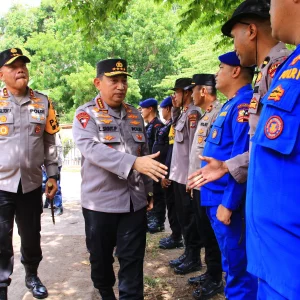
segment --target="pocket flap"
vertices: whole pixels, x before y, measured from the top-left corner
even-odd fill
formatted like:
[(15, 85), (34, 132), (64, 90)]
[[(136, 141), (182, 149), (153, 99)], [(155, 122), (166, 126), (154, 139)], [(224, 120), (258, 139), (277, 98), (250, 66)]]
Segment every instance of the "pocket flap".
[(144, 133), (132, 133), (132, 136), (135, 141), (135, 142), (144, 143), (146, 141)]

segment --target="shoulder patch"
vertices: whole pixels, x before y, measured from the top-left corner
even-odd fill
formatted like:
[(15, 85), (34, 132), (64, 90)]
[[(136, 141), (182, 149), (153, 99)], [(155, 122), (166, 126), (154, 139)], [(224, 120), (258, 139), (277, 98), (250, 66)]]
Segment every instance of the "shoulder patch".
[(264, 131), (267, 138), (272, 140), (278, 138), (276, 137), (280, 136), (283, 130), (283, 128), (284, 124), (282, 119), (278, 116), (271, 116), (267, 121), (265, 125)]
[(88, 113), (84, 112), (81, 112), (83, 113), (78, 113), (80, 114), (76, 115), (76, 117), (80, 123), (83, 128), (87, 128), (86, 127), (90, 119), (90, 115)]
[(269, 74), (271, 78), (273, 78), (277, 69), (280, 64), (281, 63), (276, 62), (278, 63), (276, 63), (272, 65), (271, 66), (268, 71), (268, 75)]
[(46, 122), (45, 131), (50, 134), (54, 134), (58, 132), (60, 129), (58, 122), (56, 118), (56, 112), (53, 105), (52, 100), (48, 98), (49, 103), (48, 114)]
[(239, 105), (238, 106), (238, 111), (237, 122), (242, 123), (248, 122), (249, 120), (249, 111), (248, 113), (249, 108), (249, 104), (244, 103)]

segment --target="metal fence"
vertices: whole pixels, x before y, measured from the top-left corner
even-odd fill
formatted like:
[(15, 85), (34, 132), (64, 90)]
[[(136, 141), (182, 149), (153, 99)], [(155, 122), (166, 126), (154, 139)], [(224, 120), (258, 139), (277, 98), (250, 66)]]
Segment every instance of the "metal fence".
[(73, 141), (70, 140), (63, 144), (63, 164), (72, 166), (74, 165), (76, 166), (81, 164), (81, 154), (79, 150)]

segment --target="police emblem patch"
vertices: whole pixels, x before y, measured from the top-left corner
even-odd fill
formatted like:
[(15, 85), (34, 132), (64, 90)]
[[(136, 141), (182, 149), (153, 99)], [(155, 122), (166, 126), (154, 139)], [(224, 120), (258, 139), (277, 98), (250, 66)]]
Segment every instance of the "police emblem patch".
[(4, 122), (3, 123), (7, 121), (7, 117), (5, 116), (1, 116), (0, 118), (0, 122)]
[(270, 94), (268, 98), (268, 100), (274, 100), (276, 102), (280, 100), (283, 95), (285, 91), (282, 87), (281, 85), (280, 85), (276, 87)]
[(196, 121), (190, 121), (190, 128), (196, 128)]
[(0, 135), (3, 136), (8, 135), (9, 131), (9, 130), (8, 126), (4, 125), (1, 125), (0, 128)]
[(272, 140), (277, 138), (282, 133), (283, 127), (284, 124), (282, 119), (278, 116), (271, 116), (267, 121), (264, 130), (266, 137)]
[(212, 138), (215, 139), (217, 137), (218, 133), (218, 132), (215, 128), (212, 133)]
[(143, 138), (143, 136), (139, 134), (136, 135), (137, 139), (141, 141)]
[(37, 133), (37, 134), (41, 132), (41, 126), (40, 125), (36, 125), (35, 129), (35, 133)]
[(86, 128), (87, 125), (89, 120), (90, 120), (90, 118), (89, 114), (85, 113), (87, 112), (83, 112), (79, 114), (76, 117), (84, 129), (85, 128)]

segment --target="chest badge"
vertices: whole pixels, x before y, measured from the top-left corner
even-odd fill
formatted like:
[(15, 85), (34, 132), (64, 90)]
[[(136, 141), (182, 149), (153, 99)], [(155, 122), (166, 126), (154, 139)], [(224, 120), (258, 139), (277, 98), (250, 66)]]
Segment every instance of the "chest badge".
[(110, 135), (108, 135), (104, 137), (105, 140), (110, 141), (114, 139), (115, 139), (115, 137)]
[(104, 119), (100, 120), (102, 123), (109, 124), (113, 121), (111, 120)]
[(4, 123), (5, 122), (7, 121), (7, 117), (5, 116), (1, 116), (0, 118), (0, 122)]
[(141, 123), (137, 121), (131, 121), (130, 124), (133, 125), (139, 125)]
[(205, 121), (209, 120), (209, 118), (210, 117), (206, 116), (202, 119)]
[(205, 131), (201, 128), (198, 133), (201, 134), (205, 133), (203, 132)]
[(0, 135), (3, 136), (8, 135), (9, 131), (9, 130), (8, 126), (4, 125), (1, 125), (0, 128)]
[(129, 119), (138, 119), (139, 118), (138, 115), (130, 114), (126, 117)]
[(267, 137), (267, 138), (272, 140), (277, 138), (282, 133), (284, 124), (282, 119), (278, 116), (271, 116), (267, 121), (264, 130), (265, 134)]
[(218, 133), (218, 132), (215, 128), (212, 133), (212, 138), (215, 139), (217, 137)]
[(276, 87), (270, 94), (268, 98), (268, 100), (274, 100), (276, 102), (280, 100), (283, 95), (285, 91), (282, 87), (281, 85), (280, 85)]
[(204, 140), (203, 136), (199, 136), (198, 139), (198, 144), (202, 144)]

